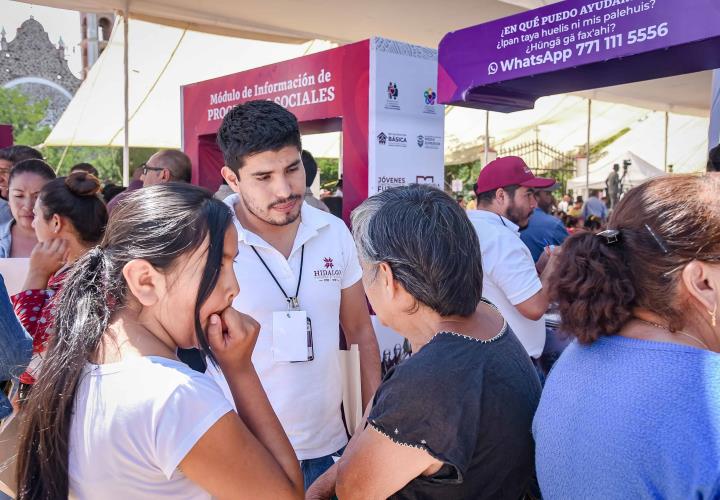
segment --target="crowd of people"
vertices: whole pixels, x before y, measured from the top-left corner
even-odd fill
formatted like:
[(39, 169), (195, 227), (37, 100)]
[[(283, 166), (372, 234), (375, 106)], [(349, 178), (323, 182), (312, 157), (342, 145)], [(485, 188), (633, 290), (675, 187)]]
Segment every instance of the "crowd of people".
[[(720, 456), (720, 328), (717, 323), (720, 294), (720, 174), (674, 175), (652, 179), (606, 204), (595, 191), (585, 200), (555, 199), (556, 181), (535, 176), (520, 157), (498, 158), (480, 171), (469, 211), (442, 190), (421, 184), (389, 189), (367, 199), (351, 213), (351, 231), (309, 192), (318, 168), (304, 151), (296, 117), (271, 101), (251, 101), (229, 110), (216, 137), (224, 158), (223, 185), (217, 194), (191, 184), (191, 162), (181, 151), (159, 151), (137, 170), (130, 186), (107, 202), (96, 170), (84, 163), (62, 178), (31, 148), (0, 149), (0, 257), (29, 257), (29, 270), (21, 291), (9, 298), (0, 278), (0, 379), (11, 382), (0, 396), (0, 447), (14, 446), (0, 469), (0, 480), (21, 499), (235, 498), (326, 499), (712, 498), (718, 496)], [(341, 345), (358, 345), (363, 423), (352, 429), (343, 418), (343, 372), (339, 358)], [(381, 376), (379, 349), (369, 309), (381, 323), (404, 336), (412, 353)], [(564, 344), (552, 354), (548, 314), (557, 313)]]

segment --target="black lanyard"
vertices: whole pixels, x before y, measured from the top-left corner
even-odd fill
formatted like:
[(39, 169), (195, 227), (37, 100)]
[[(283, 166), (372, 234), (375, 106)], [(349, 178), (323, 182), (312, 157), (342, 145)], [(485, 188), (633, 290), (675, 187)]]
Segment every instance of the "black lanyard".
[(277, 285), (287, 300), (288, 304), (291, 309), (299, 309), (299, 305), (298, 298), (299, 290), (302, 278), (302, 274), (304, 257), (304, 244), (301, 248), (301, 258), (300, 269), (296, 292), (293, 297), (289, 297), (275, 276), (259, 253), (254, 246), (250, 245), (253, 250), (262, 263)]

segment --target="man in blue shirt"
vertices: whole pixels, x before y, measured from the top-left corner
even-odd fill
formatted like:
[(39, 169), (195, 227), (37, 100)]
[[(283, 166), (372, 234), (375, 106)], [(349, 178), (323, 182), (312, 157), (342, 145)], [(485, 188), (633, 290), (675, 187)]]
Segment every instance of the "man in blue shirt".
[(563, 241), (567, 238), (568, 233), (562, 222), (555, 217), (549, 214), (553, 203), (552, 192), (558, 184), (543, 190), (539, 189), (535, 191), (535, 195), (537, 206), (530, 217), (528, 225), (520, 231), (520, 237), (525, 244), (529, 249), (535, 262), (537, 262), (546, 246), (551, 245), (561, 245)]
[(597, 190), (591, 190), (590, 196), (584, 206), (582, 214), (583, 219), (587, 219), (589, 216), (594, 215), (601, 219), (604, 222), (607, 218), (608, 213), (607, 206), (599, 198)]

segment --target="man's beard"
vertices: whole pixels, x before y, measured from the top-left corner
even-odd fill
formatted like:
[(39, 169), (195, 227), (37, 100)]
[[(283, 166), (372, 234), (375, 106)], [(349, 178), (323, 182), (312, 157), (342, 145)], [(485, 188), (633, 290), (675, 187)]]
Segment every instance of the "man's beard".
[(258, 209), (251, 204), (241, 195), (244, 205), (248, 212), (257, 218), (271, 225), (278, 226), (283, 226), (291, 224), (297, 220), (301, 212), (299, 209), (295, 212), (284, 214), (284, 217), (280, 220), (271, 218), (269, 215), (271, 209), (276, 206), (286, 204), (293, 201), (303, 200), (303, 195), (293, 194), (287, 198), (276, 201), (270, 204), (264, 214)]
[(522, 229), (528, 225), (530, 214), (521, 209), (517, 206), (514, 201), (511, 201), (506, 210), (505, 217), (509, 220), (517, 225)]

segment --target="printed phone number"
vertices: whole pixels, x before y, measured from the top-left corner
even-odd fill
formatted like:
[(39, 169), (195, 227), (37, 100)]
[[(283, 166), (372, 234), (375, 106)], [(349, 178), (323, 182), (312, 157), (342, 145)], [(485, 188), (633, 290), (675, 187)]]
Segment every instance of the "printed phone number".
[(669, 33), (668, 21), (658, 25), (654, 25), (633, 30), (628, 31), (626, 40), (622, 34), (611, 35), (603, 38), (576, 44), (577, 56), (599, 52), (603, 49), (608, 50), (618, 48), (627, 45), (631, 45), (667, 36)]

